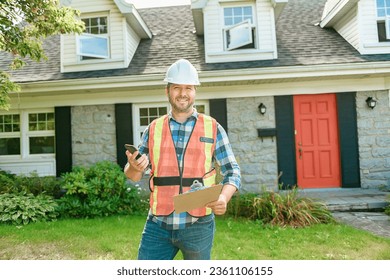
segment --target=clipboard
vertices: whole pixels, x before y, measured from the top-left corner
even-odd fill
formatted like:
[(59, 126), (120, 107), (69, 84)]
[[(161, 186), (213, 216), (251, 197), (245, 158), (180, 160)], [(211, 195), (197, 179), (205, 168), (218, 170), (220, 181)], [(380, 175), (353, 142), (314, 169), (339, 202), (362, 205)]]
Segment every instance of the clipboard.
[(191, 192), (187, 192), (182, 194), (177, 195), (173, 197), (174, 203), (175, 212), (177, 213), (186, 212), (198, 208), (203, 207), (207, 204), (218, 199), (222, 189), (223, 185), (214, 185), (216, 186), (209, 187), (195, 191)]

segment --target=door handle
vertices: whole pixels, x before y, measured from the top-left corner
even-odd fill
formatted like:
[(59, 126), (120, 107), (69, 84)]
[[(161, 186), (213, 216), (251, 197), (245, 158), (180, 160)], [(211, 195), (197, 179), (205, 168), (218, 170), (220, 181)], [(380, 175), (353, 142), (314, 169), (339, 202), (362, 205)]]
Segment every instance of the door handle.
[(303, 158), (302, 157), (302, 148), (300, 148), (298, 149), (299, 153), (299, 159)]

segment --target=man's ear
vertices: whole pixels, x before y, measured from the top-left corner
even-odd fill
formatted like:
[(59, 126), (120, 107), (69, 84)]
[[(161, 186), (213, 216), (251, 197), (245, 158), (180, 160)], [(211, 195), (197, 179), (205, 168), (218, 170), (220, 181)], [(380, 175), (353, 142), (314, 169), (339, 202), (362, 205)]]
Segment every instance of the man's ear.
[(166, 86), (165, 88), (165, 92), (166, 96), (168, 96), (169, 90), (169, 86)]

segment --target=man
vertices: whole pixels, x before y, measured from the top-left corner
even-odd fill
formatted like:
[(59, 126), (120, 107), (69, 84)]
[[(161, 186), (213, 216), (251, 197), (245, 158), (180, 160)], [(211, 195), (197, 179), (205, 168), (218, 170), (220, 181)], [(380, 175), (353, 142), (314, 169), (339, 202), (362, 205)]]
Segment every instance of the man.
[[(151, 164), (150, 181), (150, 208), (149, 213), (142, 236), (137, 259), (161, 260), (166, 259), (173, 259), (180, 249), (183, 254), (184, 259), (210, 259), (215, 229), (214, 215), (223, 215), (226, 211), (228, 203), (232, 196), (240, 186), (240, 169), (236, 161), (225, 131), (212, 117), (198, 113), (194, 107), (196, 92), (196, 86), (200, 84), (197, 71), (188, 60), (180, 59), (171, 65), (167, 71), (165, 80), (167, 83), (166, 92), (171, 108), (169, 114), (153, 121), (144, 132), (139, 150), (132, 154), (126, 150), (128, 162), (124, 169), (126, 176), (133, 181), (140, 181), (146, 168)], [(173, 196), (188, 191), (196, 179), (206, 187), (215, 184), (216, 171), (213, 167), (214, 161), (218, 164), (223, 175), (223, 188), (218, 199), (201, 208), (195, 209), (189, 212), (174, 213)], [(140, 158), (136, 159), (137, 154), (143, 154)]]

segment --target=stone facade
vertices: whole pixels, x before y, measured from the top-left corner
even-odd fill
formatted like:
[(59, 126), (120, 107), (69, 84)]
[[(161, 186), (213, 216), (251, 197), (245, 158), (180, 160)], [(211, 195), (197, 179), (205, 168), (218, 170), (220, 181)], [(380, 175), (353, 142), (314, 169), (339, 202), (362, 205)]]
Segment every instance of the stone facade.
[[(359, 92), (356, 99), (357, 109), (358, 136), (359, 142), (360, 167), (361, 171), (361, 184), (362, 188), (376, 188), (382, 186), (390, 186), (390, 108), (389, 91), (368, 91), (366, 92)], [(374, 109), (370, 109), (367, 105), (365, 101), (368, 97), (373, 97), (378, 100), (377, 105)]]
[(73, 165), (76, 166), (89, 166), (99, 161), (108, 160), (116, 163), (116, 141), (115, 118), (115, 109), (114, 105), (100, 105), (98, 106), (80, 106), (72, 107), (71, 116), (72, 114), (72, 135)]
[[(274, 97), (249, 97), (249, 98), (231, 99), (227, 99), (228, 121), (228, 134), (234, 152), (241, 169), (242, 179), (242, 192), (259, 192), (264, 188), (273, 190), (277, 190), (278, 186), (276, 137), (266, 137), (262, 139), (258, 137), (257, 128), (275, 128)], [(267, 110), (264, 116), (260, 114), (258, 108), (260, 103), (266, 104)]]

